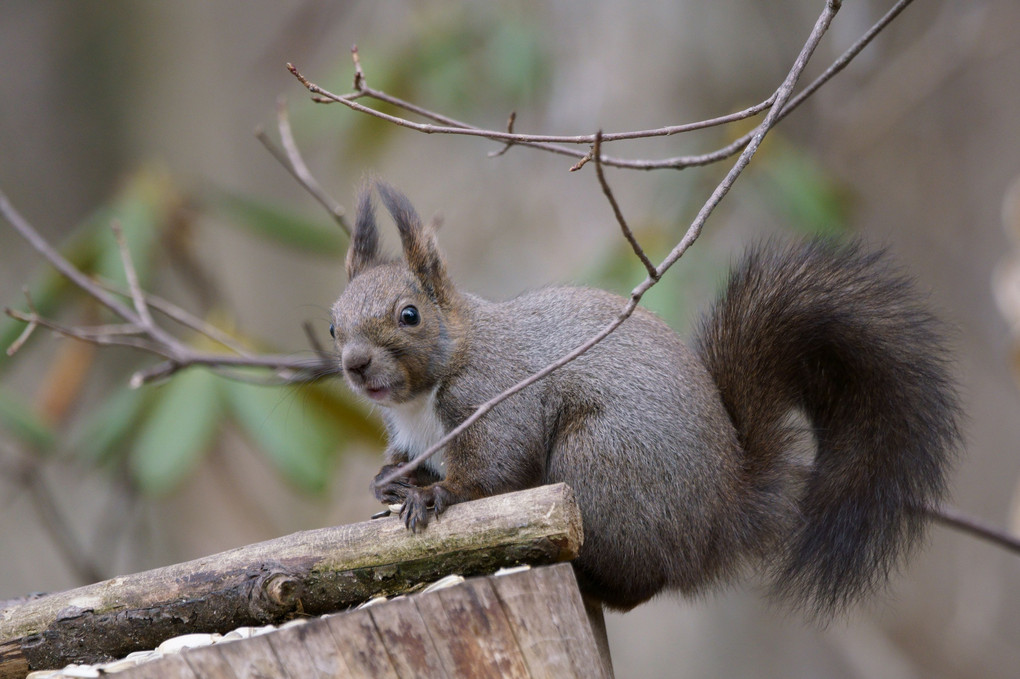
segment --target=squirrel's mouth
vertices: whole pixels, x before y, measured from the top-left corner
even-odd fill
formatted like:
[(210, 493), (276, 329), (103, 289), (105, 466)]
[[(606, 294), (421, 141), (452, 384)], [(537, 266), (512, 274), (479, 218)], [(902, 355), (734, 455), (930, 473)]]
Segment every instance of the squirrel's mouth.
[(366, 386), (364, 389), (365, 394), (371, 399), (375, 401), (381, 401), (386, 399), (391, 394), (391, 388), (383, 386), (381, 387), (370, 387)]

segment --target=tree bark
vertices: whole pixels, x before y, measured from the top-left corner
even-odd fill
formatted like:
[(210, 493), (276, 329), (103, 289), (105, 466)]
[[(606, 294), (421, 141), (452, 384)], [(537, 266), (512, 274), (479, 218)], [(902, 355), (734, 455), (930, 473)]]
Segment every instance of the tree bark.
[(0, 609), (0, 679), (24, 676), (28, 671), (62, 667), (71, 662), (92, 663), (110, 660), (136, 650), (151, 649), (167, 638), (193, 632), (225, 632), (238, 626), (276, 623), (302, 615), (317, 615), (345, 608), (378, 595), (394, 595), (451, 573), (471, 576), (522, 563), (543, 564), (575, 558), (583, 538), (580, 515), (569, 486), (558, 484), (483, 499), (453, 506), (419, 535), (408, 532), (397, 517), (302, 532), (188, 562), (113, 579), (69, 591), (42, 596)]

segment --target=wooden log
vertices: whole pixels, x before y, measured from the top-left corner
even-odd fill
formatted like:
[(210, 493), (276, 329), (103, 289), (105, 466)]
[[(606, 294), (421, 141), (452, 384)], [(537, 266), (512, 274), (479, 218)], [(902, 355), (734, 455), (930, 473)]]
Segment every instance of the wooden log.
[(613, 679), (610, 659), (600, 653), (596, 630), (589, 619), (571, 567), (565, 563), (506, 574), (473, 578), (447, 588), (412, 595), (269, 632), (262, 636), (184, 650), (180, 656), (168, 656), (117, 674), (124, 679), (189, 679), (204, 678), (246, 679), (478, 679), (486, 677), (533, 679)]
[(408, 532), (396, 517), (337, 527), (307, 531), (191, 561), (37, 598), (0, 610), (0, 679), (22, 677), (30, 670), (64, 667), (67, 663), (95, 663), (119, 657), (136, 650), (151, 649), (167, 638), (193, 632), (225, 632), (238, 626), (276, 623), (300, 615), (315, 615), (342, 609), (375, 596), (400, 593), (453, 572), (468, 576), (522, 563), (541, 564), (573, 559), (582, 541), (580, 515), (569, 486), (557, 484), (455, 505), (419, 535)]

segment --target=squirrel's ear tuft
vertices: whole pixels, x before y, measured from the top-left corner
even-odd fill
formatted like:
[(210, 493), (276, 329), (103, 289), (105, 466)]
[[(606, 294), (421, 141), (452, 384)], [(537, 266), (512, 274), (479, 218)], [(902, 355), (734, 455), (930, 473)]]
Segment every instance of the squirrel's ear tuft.
[(449, 296), (452, 286), (447, 277), (445, 261), (439, 249), (435, 231), (437, 223), (424, 224), (406, 196), (387, 184), (378, 181), (377, 187), (384, 204), (393, 217), (399, 231), (406, 263), (419, 282), (437, 303), (443, 303)]
[(367, 184), (361, 188), (358, 196), (356, 221), (354, 230), (348, 250), (345, 263), (348, 280), (352, 279), (359, 273), (377, 263), (379, 259), (378, 250), (378, 234), (375, 222), (374, 207), (371, 195), (371, 186)]

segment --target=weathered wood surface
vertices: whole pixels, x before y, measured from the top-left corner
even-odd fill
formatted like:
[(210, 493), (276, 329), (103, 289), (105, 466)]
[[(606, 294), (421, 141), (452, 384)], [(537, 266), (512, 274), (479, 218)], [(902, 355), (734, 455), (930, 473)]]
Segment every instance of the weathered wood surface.
[[(62, 667), (71, 662), (92, 663), (123, 656), (132, 651), (155, 648), (162, 640), (189, 632), (225, 632), (238, 626), (276, 623), (298, 615), (316, 615), (345, 608), (380, 594), (392, 595), (452, 573), (473, 575), (520, 563), (541, 564), (573, 559), (582, 541), (580, 515), (570, 489), (562, 483), (453, 506), (422, 533), (412, 535), (396, 517), (299, 533), (180, 564), (123, 577), (35, 599), (0, 610), (0, 679), (22, 677), (30, 670)], [(220, 671), (210, 666), (199, 673), (203, 676), (234, 676), (236, 669)], [(356, 634), (379, 635), (373, 622)], [(370, 658), (350, 658), (354, 664)]]
[(232, 679), (458, 679), (462, 678), (595, 679), (612, 677), (611, 663), (601, 653), (569, 564), (559, 564), (506, 575), (473, 578), (447, 589), (413, 595), (272, 632), (263, 636), (194, 649), (119, 673), (122, 679), (187, 679), (228, 677)]

